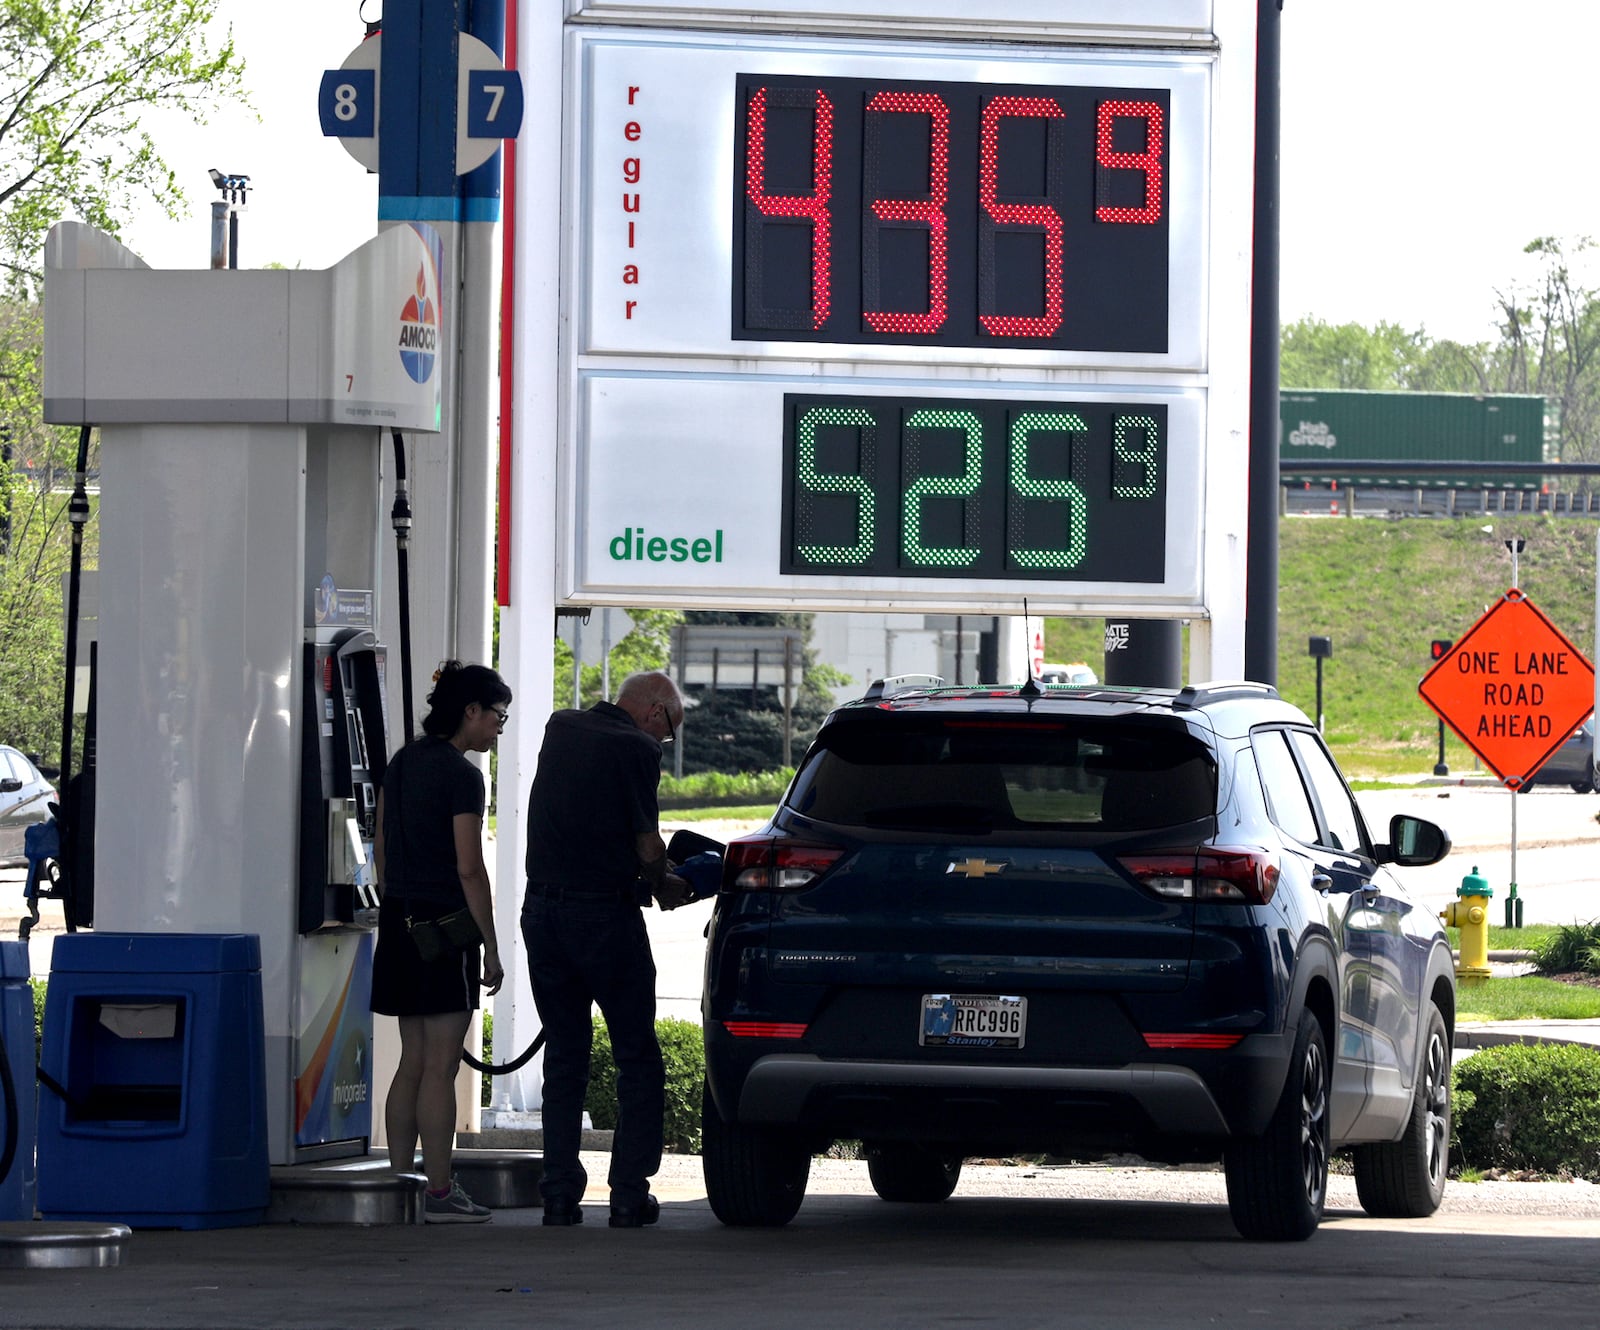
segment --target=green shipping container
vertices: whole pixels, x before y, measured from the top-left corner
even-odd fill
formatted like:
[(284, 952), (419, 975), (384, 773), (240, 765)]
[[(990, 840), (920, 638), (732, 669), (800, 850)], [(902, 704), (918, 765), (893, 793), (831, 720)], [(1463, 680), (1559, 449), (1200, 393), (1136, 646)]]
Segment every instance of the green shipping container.
[[(1527, 462), (1535, 466), (1553, 458), (1546, 448), (1545, 398), (1531, 395), (1475, 395), (1335, 390), (1294, 390), (1280, 390), (1280, 459), (1290, 483), (1296, 479), (1286, 470), (1295, 463), (1338, 463), (1344, 461)], [(1479, 489), (1539, 489), (1543, 479), (1536, 469), (1524, 474), (1479, 475), (1424, 472), (1408, 475), (1365, 472), (1355, 465), (1350, 472), (1308, 478), (1313, 486), (1333, 483), (1383, 487)]]

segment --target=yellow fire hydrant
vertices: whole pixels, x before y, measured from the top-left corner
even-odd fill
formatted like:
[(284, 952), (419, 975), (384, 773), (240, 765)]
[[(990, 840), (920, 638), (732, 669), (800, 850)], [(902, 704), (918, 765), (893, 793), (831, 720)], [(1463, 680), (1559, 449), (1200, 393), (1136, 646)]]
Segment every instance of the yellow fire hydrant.
[(1456, 975), (1459, 983), (1470, 987), (1492, 977), (1488, 962), (1488, 911), (1492, 890), (1475, 865), (1472, 872), (1464, 877), (1458, 891), (1458, 898), (1439, 913), (1440, 917), (1447, 925), (1459, 928), (1459, 958), (1456, 965)]

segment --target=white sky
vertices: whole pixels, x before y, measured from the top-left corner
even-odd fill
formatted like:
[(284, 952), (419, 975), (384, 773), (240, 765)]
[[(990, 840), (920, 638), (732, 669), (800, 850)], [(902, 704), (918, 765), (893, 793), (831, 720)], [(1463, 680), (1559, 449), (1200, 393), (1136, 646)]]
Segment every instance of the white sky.
[[(1495, 289), (1530, 281), (1536, 269), (1521, 251), (1530, 240), (1548, 233), (1569, 243), (1600, 230), (1600, 154), (1593, 145), (1594, 95), (1600, 76), (1600, 4), (1585, 0), (1339, 0), (1286, 0), (1283, 18), (1281, 312), (1285, 323), (1306, 315), (1370, 325), (1381, 320), (1471, 342), (1492, 336)], [(328, 267), (375, 232), (376, 181), (319, 130), (315, 98), (323, 69), (337, 67), (362, 38), (356, 0), (220, 0), (220, 21), (233, 24), (261, 122), (241, 114), (218, 115), (209, 127), (167, 122), (150, 126), (191, 199), (191, 218), (181, 223), (144, 215), (124, 232), (131, 246), (156, 267), (205, 267), (209, 258), (209, 167), (250, 174), (254, 191), (240, 230), (242, 267), (277, 262), (314, 268)]]
[(1283, 18), (1282, 75), (1281, 315), (1284, 322), (1315, 315), (1331, 323), (1388, 321), (1467, 342), (1491, 337), (1495, 289), (1529, 283), (1537, 267), (1521, 250), (1536, 237), (1553, 234), (1567, 244), (1600, 232), (1600, 164), (1594, 144), (1600, 4), (1576, 0), (1286, 0)]

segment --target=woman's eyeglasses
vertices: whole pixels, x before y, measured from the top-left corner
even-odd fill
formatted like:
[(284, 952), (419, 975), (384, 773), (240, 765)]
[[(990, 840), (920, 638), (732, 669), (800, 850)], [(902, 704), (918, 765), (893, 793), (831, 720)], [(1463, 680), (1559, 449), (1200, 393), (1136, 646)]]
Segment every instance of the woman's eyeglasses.
[(497, 720), (498, 728), (503, 729), (507, 722), (508, 718), (508, 709), (500, 707), (490, 707), (489, 710), (496, 716)]

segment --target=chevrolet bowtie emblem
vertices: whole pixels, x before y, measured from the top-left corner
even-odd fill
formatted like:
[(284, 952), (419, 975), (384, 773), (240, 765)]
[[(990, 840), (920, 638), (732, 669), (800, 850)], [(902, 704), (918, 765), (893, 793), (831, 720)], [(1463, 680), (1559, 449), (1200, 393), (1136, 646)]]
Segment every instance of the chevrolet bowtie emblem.
[(1002, 862), (991, 864), (983, 859), (969, 858), (963, 861), (951, 861), (946, 870), (947, 875), (960, 874), (968, 878), (979, 878), (999, 874), (1006, 865)]

